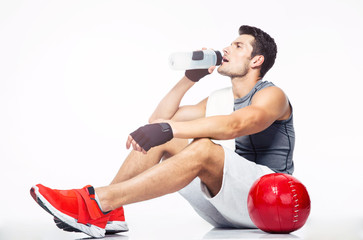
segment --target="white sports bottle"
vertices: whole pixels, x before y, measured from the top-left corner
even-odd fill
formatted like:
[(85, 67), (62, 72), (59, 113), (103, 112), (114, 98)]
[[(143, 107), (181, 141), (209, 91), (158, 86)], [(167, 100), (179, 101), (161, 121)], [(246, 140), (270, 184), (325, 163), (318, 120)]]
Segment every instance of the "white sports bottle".
[(180, 70), (201, 69), (207, 69), (212, 66), (216, 66), (221, 64), (222, 60), (222, 56), (220, 52), (221, 51), (207, 50), (200, 50), (202, 51), (184, 52), (177, 52), (170, 55), (169, 60), (169, 64), (171, 69), (176, 70)]

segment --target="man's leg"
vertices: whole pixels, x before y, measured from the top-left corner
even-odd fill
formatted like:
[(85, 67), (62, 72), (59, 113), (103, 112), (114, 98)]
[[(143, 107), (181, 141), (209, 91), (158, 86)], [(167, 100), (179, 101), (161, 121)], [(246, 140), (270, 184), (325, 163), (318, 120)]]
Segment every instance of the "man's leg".
[(179, 139), (175, 138), (170, 141), (162, 145), (155, 147), (151, 149), (145, 154), (136, 151), (132, 151), (125, 160), (110, 185), (125, 181), (130, 179), (138, 175), (148, 169), (159, 163), (161, 159), (166, 159), (178, 153), (185, 148), (188, 144), (188, 139)]
[[(150, 168), (159, 163), (162, 158), (164, 160), (178, 153), (188, 145), (188, 140), (184, 139), (178, 139), (174, 138), (174, 139), (165, 144), (150, 149), (146, 155), (142, 153), (136, 151), (132, 151), (125, 160), (111, 184), (115, 184), (129, 179), (136, 176), (146, 170)], [(125, 220), (123, 210), (121, 207), (111, 218), (106, 227), (106, 233), (115, 233), (129, 230), (128, 229)], [(59, 228), (68, 231), (74, 231), (79, 232), (79, 230), (70, 226), (56, 218), (55, 217), (55, 222)]]
[(97, 188), (96, 191), (101, 203), (102, 209), (106, 211), (114, 209), (123, 205), (150, 199), (178, 191), (190, 183), (194, 178), (199, 177), (203, 183), (207, 186), (212, 196), (218, 193), (221, 187), (223, 176), (224, 154), (223, 148), (219, 145), (214, 144), (211, 140), (203, 138), (196, 140), (181, 151), (167, 160), (154, 166), (134, 177), (128, 180), (124, 181), (105, 187)]
[(103, 212), (115, 209), (119, 209), (124, 205), (149, 199), (154, 198), (177, 191), (184, 187), (197, 177), (209, 188), (211, 195), (215, 195), (221, 187), (223, 177), (224, 155), (224, 149), (219, 145), (214, 144), (208, 139), (198, 139), (178, 153), (171, 157), (167, 160), (155, 165), (147, 170), (128, 180), (124, 181), (104, 187), (95, 189), (91, 186), (87, 186), (81, 189), (61, 190), (51, 189), (40, 184), (38, 184), (32, 187), (30, 193), (37, 203), (61, 222), (66, 224), (73, 228), (83, 232), (93, 237), (103, 237), (111, 219), (116, 211), (106, 214)]

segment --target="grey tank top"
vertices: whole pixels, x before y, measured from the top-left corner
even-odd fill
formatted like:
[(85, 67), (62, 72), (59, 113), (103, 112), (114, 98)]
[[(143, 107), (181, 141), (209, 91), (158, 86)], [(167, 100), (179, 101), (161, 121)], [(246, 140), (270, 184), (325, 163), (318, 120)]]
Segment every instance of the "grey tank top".
[[(295, 134), (293, 124), (293, 115), (291, 112), (291, 116), (286, 120), (276, 121), (266, 129), (258, 133), (239, 137), (235, 139), (236, 147), (236, 153), (250, 161), (254, 162), (257, 164), (268, 166), (272, 171), (292, 174), (294, 170), (293, 155), (295, 140)], [(253, 97), (255, 93), (267, 87), (276, 86), (272, 83), (267, 81), (258, 81), (252, 90), (244, 97), (234, 100), (234, 111), (250, 105)]]

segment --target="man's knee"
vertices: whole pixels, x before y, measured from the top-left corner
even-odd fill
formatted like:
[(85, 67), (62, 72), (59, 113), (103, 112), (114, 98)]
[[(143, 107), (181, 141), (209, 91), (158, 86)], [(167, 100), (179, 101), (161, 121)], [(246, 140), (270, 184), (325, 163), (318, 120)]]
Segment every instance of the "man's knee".
[(222, 150), (221, 146), (216, 144), (208, 138), (197, 138), (199, 139), (194, 139), (193, 141), (188, 148), (192, 152), (196, 155), (197, 159), (204, 160), (202, 161), (207, 160), (213, 157), (215, 153), (215, 152), (219, 150), (218, 148), (221, 148)]
[(210, 140), (212, 139), (206, 138), (196, 138), (198, 139), (194, 139), (190, 145), (196, 148), (201, 149), (208, 148), (214, 145), (216, 145)]
[(208, 154), (208, 148), (214, 145), (216, 145), (208, 138), (202, 138), (194, 139), (190, 144), (188, 140), (189, 139), (182, 139), (174, 138), (174, 139), (168, 142), (163, 145), (161, 145), (164, 153), (163, 156), (163, 160), (165, 160), (177, 154), (182, 151), (182, 150), (188, 146), (189, 150), (196, 155), (199, 155), (199, 158), (203, 158), (204, 155), (205, 157), (207, 152)]

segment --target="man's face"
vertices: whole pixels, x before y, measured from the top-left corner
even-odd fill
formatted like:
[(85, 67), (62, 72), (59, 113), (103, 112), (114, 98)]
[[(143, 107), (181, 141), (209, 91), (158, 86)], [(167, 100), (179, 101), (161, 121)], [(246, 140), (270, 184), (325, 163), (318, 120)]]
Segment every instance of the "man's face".
[(244, 34), (239, 36), (236, 40), (231, 43), (231, 45), (223, 49), (224, 54), (223, 57), (223, 61), (220, 67), (218, 68), (218, 72), (223, 75), (231, 77), (241, 77), (245, 76), (248, 72), (250, 67), (251, 55), (253, 48), (251, 44), (254, 40), (254, 36)]

